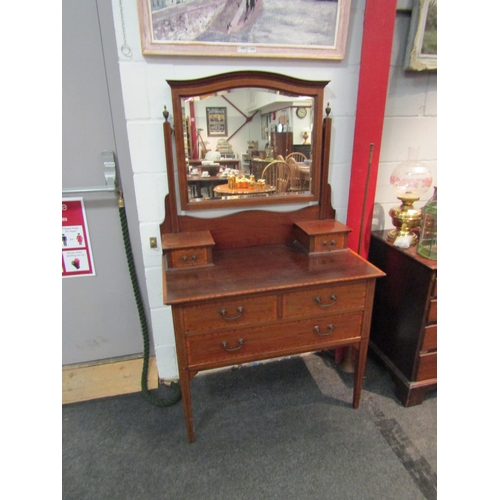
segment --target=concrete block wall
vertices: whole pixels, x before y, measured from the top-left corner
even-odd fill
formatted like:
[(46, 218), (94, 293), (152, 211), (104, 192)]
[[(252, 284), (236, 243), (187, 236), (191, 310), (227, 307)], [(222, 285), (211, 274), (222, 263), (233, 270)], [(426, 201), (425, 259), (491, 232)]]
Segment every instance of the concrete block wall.
[[(172, 106), (167, 79), (189, 79), (242, 69), (275, 71), (295, 77), (331, 81), (325, 91), (325, 105), (329, 101), (333, 115), (329, 181), (332, 187), (333, 205), (341, 222), (346, 222), (349, 187), (364, 9), (364, 0), (352, 0), (346, 58), (342, 61), (280, 60), (263, 60), (228, 58), (180, 58), (142, 55), (136, 0), (112, 0), (123, 96), (137, 203), (148, 296), (151, 312), (154, 347), (160, 379), (170, 379), (178, 377), (172, 320), (170, 307), (163, 305), (161, 275), (161, 249), (150, 249), (149, 238), (153, 236), (160, 238), (159, 227), (164, 218), (164, 199), (168, 191), (162, 125), (164, 104), (171, 112)], [(379, 176), (380, 193), (385, 192), (386, 169), (400, 159), (411, 143), (407, 143), (408, 137), (399, 133), (399, 120), (408, 122), (407, 130), (412, 132), (419, 130), (430, 136), (426, 123), (420, 128), (412, 122), (427, 119), (422, 114), (422, 102), (431, 108), (434, 81), (432, 77), (419, 75), (416, 96), (408, 95), (415, 84), (408, 81), (406, 86), (401, 80), (397, 66), (400, 57), (398, 52), (394, 57), (394, 64), (388, 108), (387, 124), (388, 134), (384, 136), (382, 155), (384, 168)], [(397, 23), (396, 38), (402, 37), (409, 24), (409, 15)], [(377, 203), (393, 205), (396, 196), (380, 195), (377, 189)], [(128, 57), (120, 49), (125, 40), (132, 51)], [(204, 217), (222, 215), (230, 211), (215, 211), (210, 214), (197, 214)], [(424, 137), (420, 140), (424, 146), (431, 139)], [(404, 104), (405, 109), (403, 117), (398, 107)], [(429, 151), (436, 144), (433, 137)], [(287, 210), (286, 205), (275, 210)]]

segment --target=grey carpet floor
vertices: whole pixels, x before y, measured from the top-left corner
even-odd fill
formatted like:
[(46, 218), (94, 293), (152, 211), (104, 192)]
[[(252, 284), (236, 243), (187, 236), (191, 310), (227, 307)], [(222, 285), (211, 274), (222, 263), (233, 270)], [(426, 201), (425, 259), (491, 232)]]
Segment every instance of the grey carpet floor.
[[(422, 405), (404, 408), (394, 395), (394, 385), (385, 368), (369, 357), (359, 409), (352, 409), (352, 375), (341, 372), (333, 365), (331, 353), (323, 352), (196, 376), (192, 382), (192, 398), (196, 437), (196, 443), (188, 444), (181, 403), (167, 408), (159, 408), (146, 402), (140, 393), (67, 405), (62, 408), (62, 464), (63, 500), (131, 499), (212, 500), (296, 499), (412, 500), (437, 498), (437, 391), (429, 392)], [(167, 396), (166, 387), (156, 391), (159, 396)]]

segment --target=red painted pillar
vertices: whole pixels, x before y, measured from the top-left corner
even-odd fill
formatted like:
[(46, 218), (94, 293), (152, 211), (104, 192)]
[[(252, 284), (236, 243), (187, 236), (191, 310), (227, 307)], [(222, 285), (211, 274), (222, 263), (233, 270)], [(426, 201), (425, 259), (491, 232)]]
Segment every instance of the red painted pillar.
[(349, 247), (366, 258), (368, 253), (371, 226), (377, 179), (378, 167), (386, 101), (397, 0), (366, 0), (356, 115), (347, 220), (347, 224), (352, 230), (348, 242)]
[(189, 102), (190, 108), (190, 126), (191, 130), (192, 148), (192, 159), (199, 159), (198, 144), (198, 140), (196, 124), (195, 118), (195, 114), (194, 101), (190, 100)]

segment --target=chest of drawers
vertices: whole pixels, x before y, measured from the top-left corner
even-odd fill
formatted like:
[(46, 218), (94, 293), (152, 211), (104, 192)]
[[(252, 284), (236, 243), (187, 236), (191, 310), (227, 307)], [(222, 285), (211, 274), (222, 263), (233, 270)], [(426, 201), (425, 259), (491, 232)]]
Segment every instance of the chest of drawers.
[(196, 268), (166, 270), (166, 303), (172, 305), (181, 387), (189, 442), (195, 439), (191, 402), (190, 381), (197, 371), (348, 345), (356, 350), (356, 370), (354, 376), (353, 406), (358, 408), (368, 346), (370, 323), (375, 282), (383, 273), (349, 249), (309, 256), (299, 245), (285, 244), (223, 250), (213, 250), (213, 265)]
[(415, 247), (400, 249), (387, 241), (387, 231), (378, 231), (372, 233), (368, 260), (385, 272), (386, 276), (377, 282), (374, 304), (370, 345), (374, 352), (384, 363), (390, 372), (396, 384), (396, 395), (406, 407), (421, 404), (428, 391), (437, 387), (437, 261), (426, 259), (417, 254)]

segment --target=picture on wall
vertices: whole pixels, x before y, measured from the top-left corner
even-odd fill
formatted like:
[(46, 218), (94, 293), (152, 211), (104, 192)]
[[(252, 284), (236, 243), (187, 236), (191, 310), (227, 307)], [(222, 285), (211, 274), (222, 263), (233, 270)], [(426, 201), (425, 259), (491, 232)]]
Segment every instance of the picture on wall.
[(414, 71), (433, 70), (437, 70), (437, 0), (414, 0), (408, 43), (405, 56), (405, 69)]
[(218, 136), (220, 137), (227, 136), (227, 119), (226, 121), (227, 113), (227, 107), (206, 107), (207, 123), (207, 134), (209, 137), (214, 136)]
[(343, 59), (345, 55), (351, 0), (138, 0), (142, 50), (146, 55), (251, 57), (255, 58), (332, 59)]

